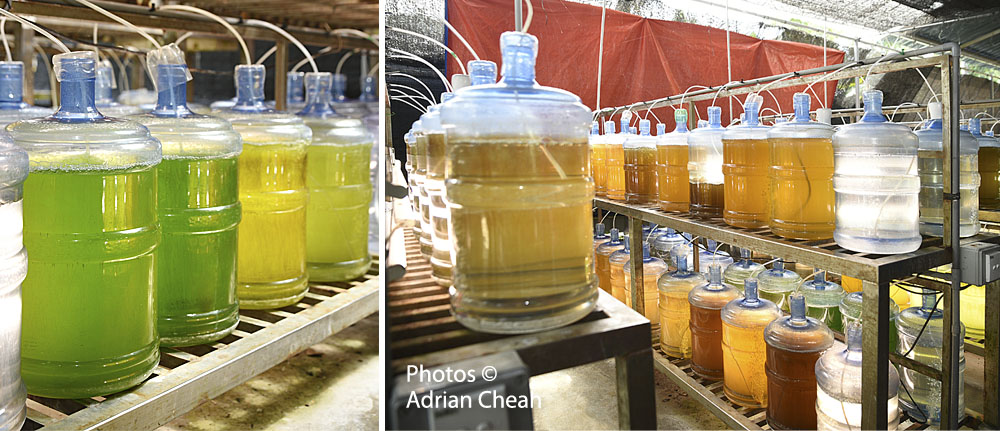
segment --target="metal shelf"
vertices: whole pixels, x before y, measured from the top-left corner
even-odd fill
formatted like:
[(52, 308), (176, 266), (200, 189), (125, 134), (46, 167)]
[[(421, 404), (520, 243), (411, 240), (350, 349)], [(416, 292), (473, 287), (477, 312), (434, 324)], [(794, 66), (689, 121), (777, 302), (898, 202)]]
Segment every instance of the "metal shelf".
[(284, 361), (290, 356), (312, 345), (378, 311), (379, 264), (376, 258), (367, 274), (348, 282), (311, 284), (305, 298), (297, 304), (273, 310), (240, 310), (240, 323), (232, 334), (212, 344), (175, 348), (161, 348), (161, 359), (152, 376), (135, 388), (105, 397), (70, 400), (29, 396), (25, 430), (45, 429), (104, 430), (141, 430), (154, 429)]
[(596, 309), (576, 323), (548, 331), (517, 335), (490, 334), (472, 331), (459, 324), (451, 314), (448, 288), (440, 286), (431, 279), (431, 267), (420, 254), (418, 241), (411, 230), (407, 229), (405, 245), (408, 263), (404, 277), (389, 284), (387, 290), (390, 365), (393, 376), (404, 372), (407, 365), (418, 364), (428, 368), (482, 356), (505, 352), (516, 352), (533, 376), (612, 358), (616, 361), (619, 425), (621, 429), (652, 429), (656, 427), (650, 321), (601, 290)]
[[(842, 249), (831, 239), (812, 241), (787, 240), (775, 235), (767, 228), (752, 229), (736, 228), (725, 224), (721, 218), (703, 219), (681, 214), (663, 212), (654, 205), (627, 204), (603, 198), (594, 198), (594, 205), (599, 208), (651, 223), (743, 248), (747, 248), (776, 257), (803, 263), (832, 272), (875, 283), (884, 280), (906, 277), (915, 272), (951, 263), (951, 252), (942, 245), (942, 238), (925, 237), (920, 249), (912, 253), (892, 255), (864, 254)], [(962, 243), (979, 241), (1000, 242), (1000, 235), (982, 234), (974, 237), (963, 239)]]
[[(888, 351), (889, 316), (880, 309), (888, 309), (889, 285), (899, 279), (907, 279), (908, 283), (947, 293), (954, 289), (949, 274), (927, 272), (933, 268), (952, 262), (952, 251), (943, 245), (941, 238), (926, 237), (916, 252), (896, 255), (863, 254), (843, 249), (831, 240), (805, 241), (786, 240), (775, 235), (767, 228), (747, 229), (728, 226), (720, 219), (702, 219), (683, 214), (664, 212), (654, 205), (627, 204), (602, 198), (594, 198), (594, 207), (626, 216), (631, 220), (639, 220), (732, 245), (745, 248), (862, 280), (866, 299), (863, 311), (864, 333), (865, 381), (875, 381), (880, 357), (938, 379), (948, 374), (948, 368), (936, 369)], [(1000, 339), (999, 310), (987, 308), (987, 336), (982, 340), (970, 340), (966, 355), (978, 355), (984, 359), (983, 383), (985, 421), (996, 420), (1000, 398), (1000, 343), (987, 341)], [(686, 387), (692, 396), (704, 398), (713, 392), (693, 383), (690, 378), (682, 378), (683, 369), (674, 364), (672, 369), (657, 356), (656, 367), (666, 372), (679, 384)], [(742, 428), (756, 427), (755, 414), (742, 415), (732, 409), (716, 406), (709, 408), (730, 426)], [(641, 247), (641, 223), (630, 223), (632, 248)], [(999, 243), (1000, 236), (993, 234), (981, 234), (970, 238), (962, 239), (962, 243), (978, 241)], [(631, 288), (632, 302), (641, 314), (644, 302), (642, 288)], [(987, 289), (987, 302), (1000, 299), (1000, 283), (994, 282)], [(642, 274), (641, 261), (634, 261), (632, 274)], [(944, 295), (946, 315), (949, 306), (948, 295)], [(634, 284), (642, 284), (641, 276), (633, 279)], [(977, 413), (975, 417), (980, 420), (984, 415)], [(702, 401), (707, 405), (719, 402)]]

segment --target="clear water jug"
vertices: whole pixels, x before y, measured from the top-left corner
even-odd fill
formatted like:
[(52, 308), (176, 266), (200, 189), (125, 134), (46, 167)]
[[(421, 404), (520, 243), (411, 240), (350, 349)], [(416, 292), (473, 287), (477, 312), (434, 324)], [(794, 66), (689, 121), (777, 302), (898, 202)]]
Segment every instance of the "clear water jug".
[(357, 100), (351, 100), (346, 97), (347, 79), (347, 75), (338, 73), (333, 75), (331, 91), (331, 105), (333, 109), (341, 115), (352, 118), (361, 118), (368, 112), (364, 103)]
[[(689, 134), (687, 126), (687, 110), (682, 108), (677, 108), (674, 112), (676, 127), (674, 131), (668, 134), (658, 133), (657, 142), (657, 162), (658, 196), (657, 201), (660, 209), (673, 212), (688, 212), (690, 204), (690, 195), (691, 191), (688, 166), (689, 150), (688, 142)], [(666, 126), (662, 124), (658, 126)]]
[(699, 273), (708, 274), (710, 266), (717, 265), (724, 269), (734, 262), (733, 258), (726, 252), (719, 250), (719, 245), (715, 240), (708, 239), (705, 246), (699, 246), (700, 250), (699, 255)]
[[(364, 274), (371, 265), (371, 256), (368, 251), (369, 206), (372, 198), (372, 184), (369, 169), (370, 155), (374, 139), (360, 119), (345, 117), (332, 110), (329, 100), (332, 73), (305, 73), (306, 105), (298, 114), (312, 131), (312, 140), (306, 151), (306, 183), (309, 197), (306, 209), (306, 257), (309, 280), (331, 282), (351, 280)], [(446, 223), (437, 223), (434, 231), (447, 231)], [(439, 172), (437, 184), (443, 184), (443, 167)], [(450, 260), (446, 257), (448, 274), (450, 279)], [(438, 188), (438, 200), (443, 192), (442, 185)], [(446, 256), (449, 246), (442, 245)]]
[(23, 101), (23, 89), (24, 67), (23, 63), (19, 61), (1, 61), (0, 66), (0, 127), (19, 120), (46, 116), (52, 113), (51, 109), (33, 106)]
[[(930, 122), (922, 129), (915, 132), (918, 137), (919, 146), (918, 157), (918, 170), (920, 178), (919, 202), (920, 206), (920, 234), (938, 236), (943, 236), (943, 203), (944, 165), (942, 107), (939, 102), (931, 102), (929, 106)], [(960, 198), (959, 233), (962, 238), (978, 234), (980, 226), (978, 217), (980, 176), (978, 167), (979, 143), (973, 134), (961, 130), (959, 134)]]
[(660, 339), (661, 350), (668, 356), (679, 358), (690, 358), (692, 354), (692, 344), (690, 323), (691, 311), (688, 296), (693, 289), (706, 283), (706, 278), (702, 274), (690, 271), (687, 262), (687, 256), (676, 256), (676, 271), (663, 274), (658, 280), (657, 285), (659, 292), (658, 305), (659, 309)]
[(623, 142), (625, 161), (624, 166), (625, 178), (626, 202), (631, 203), (643, 204), (653, 202), (657, 200), (656, 151), (656, 138), (650, 135), (650, 121), (644, 119), (639, 121), (639, 134), (630, 136)]
[[(863, 295), (861, 291), (847, 293), (843, 298), (839, 307), (842, 320), (842, 326), (846, 332), (848, 324), (855, 323), (861, 324), (862, 320), (861, 317), (862, 313)], [(894, 299), (890, 297), (889, 302), (890, 332), (889, 330), (890, 351), (896, 351), (898, 344), (898, 332), (896, 328), (896, 317), (900, 311), (899, 307)]]
[[(433, 227), (431, 213), (432, 204), (428, 190), (428, 157), (432, 130), (428, 127), (431, 121), (428, 117), (432, 115), (438, 116), (434, 123), (440, 124), (439, 112), (440, 105), (434, 105), (428, 108), (428, 112), (422, 115), (420, 119), (421, 126), (416, 135), (416, 146), (414, 156), (415, 169), (417, 174), (420, 216), (419, 245), (420, 253), (426, 260), (430, 261), (433, 251)], [(444, 136), (439, 133), (437, 138), (443, 140)], [(424, 120), (428, 120), (426, 125)]]
[(906, 125), (889, 123), (882, 113), (882, 93), (878, 91), (864, 92), (864, 115), (859, 122), (841, 127), (833, 136), (835, 160), (834, 187), (836, 195), (836, 227), (833, 238), (842, 248), (863, 253), (890, 254), (908, 253), (918, 249), (921, 242), (918, 223), (919, 214), (918, 197), (920, 186), (917, 161), (918, 138)]
[(711, 267), (709, 273), (709, 282), (692, 289), (687, 297), (690, 305), (690, 326), (692, 350), (692, 370), (702, 377), (711, 380), (722, 380), (724, 376), (722, 345), (722, 331), (721, 310), (725, 305), (741, 296), (740, 292), (734, 288), (722, 282), (722, 268), (716, 265)]
[(745, 120), (738, 125), (731, 126), (722, 134), (723, 154), (724, 194), (724, 209), (723, 218), (726, 223), (732, 226), (748, 228), (756, 228), (766, 226), (768, 222), (768, 204), (769, 200), (768, 171), (770, 164), (770, 152), (769, 143), (767, 139), (769, 128), (760, 124), (758, 118), (760, 103), (755, 96), (748, 96), (748, 101), (744, 104)]
[(28, 261), (22, 238), (23, 233), (22, 210), (23, 182), (28, 173), (29, 166), (27, 153), (13, 143), (6, 132), (0, 132), (0, 317), (0, 383), (0, 430), (19, 430), (25, 419), (26, 390), (21, 377), (21, 325), (22, 311), (21, 284), (26, 275)]
[(724, 283), (735, 288), (742, 293), (744, 288), (744, 280), (748, 278), (755, 278), (758, 274), (766, 269), (762, 264), (755, 262), (751, 259), (751, 250), (743, 248), (739, 250), (740, 260), (726, 266), (723, 275)]
[[(815, 408), (817, 421), (816, 426), (817, 431), (851, 431), (860, 429), (862, 418), (862, 399), (873, 395), (870, 386), (863, 383), (862, 364), (862, 332), (860, 324), (852, 323), (846, 329), (846, 348), (834, 347), (822, 355), (815, 365), (815, 373), (817, 386)], [(899, 387), (899, 376), (894, 366), (889, 363), (887, 414), (887, 430), (892, 431), (897, 429), (900, 420), (898, 391)]]
[(312, 132), (299, 117), (278, 112), (265, 106), (264, 99), (265, 71), (263, 65), (239, 65), (234, 68), (238, 102), (231, 108), (215, 112), (217, 116), (227, 119), (243, 139), (243, 150), (238, 160), (240, 201), (242, 206), (242, 218), (238, 231), (238, 283), (237, 291), (240, 307), (246, 309), (265, 309), (278, 308), (298, 302), (308, 291), (306, 264), (306, 214), (307, 195), (305, 165), (307, 146), (312, 141)]
[(810, 95), (797, 92), (793, 97), (795, 116), (793, 121), (780, 123), (767, 132), (770, 145), (770, 167), (769, 172), (770, 204), (769, 227), (774, 234), (789, 239), (812, 240), (831, 238), (835, 227), (835, 194), (833, 186), (834, 158), (832, 139), (835, 129), (828, 124), (810, 120)]
[(834, 342), (833, 333), (822, 321), (806, 316), (806, 301), (803, 295), (796, 293), (789, 297), (790, 316), (784, 316), (770, 323), (765, 330), (766, 352), (767, 356), (765, 364), (768, 390), (767, 421), (772, 429), (816, 429), (817, 421), (815, 408), (817, 389), (815, 374), (815, 366), (818, 359)]
[(671, 251), (674, 247), (687, 243), (683, 236), (677, 233), (673, 229), (667, 228), (664, 234), (654, 237), (651, 250), (652, 254), (668, 263), (668, 267), (672, 270), (676, 269), (671, 258)]
[(765, 369), (766, 355), (766, 344), (764, 338), (765, 329), (773, 321), (782, 315), (781, 311), (773, 302), (758, 297), (757, 279), (749, 278), (744, 281), (745, 297), (733, 300), (726, 305), (721, 312), (722, 326), (722, 345), (724, 365), (724, 392), (731, 401), (744, 407), (763, 408), (768, 405), (767, 380)]
[(540, 86), (535, 81), (535, 61), (538, 41), (533, 35), (508, 31), (500, 37), (503, 60), (503, 80), (495, 85), (465, 87), (441, 108), (441, 121), (447, 132), (447, 199), (451, 209), (454, 273), (451, 308), (459, 322), (472, 329), (497, 333), (521, 333), (545, 330), (569, 324), (587, 315), (594, 307), (598, 294), (592, 261), (592, 204), (594, 189), (589, 174), (588, 130), (592, 115), (577, 96), (562, 90)]
[(705, 218), (722, 217), (724, 202), (723, 148), (722, 135), (725, 130), (721, 125), (721, 107), (711, 106), (708, 110), (709, 123), (704, 128), (700, 126), (689, 134), (688, 138), (689, 152), (689, 160), (688, 164), (690, 189), (690, 211), (692, 215)]
[[(899, 344), (898, 353), (906, 357), (928, 365), (936, 369), (941, 369), (941, 362), (944, 330), (943, 325), (943, 312), (935, 307), (935, 295), (933, 291), (925, 290), (921, 306), (904, 309), (896, 318), (896, 326), (899, 333)], [(908, 393), (899, 398), (901, 406), (912, 418), (932, 424), (941, 424), (941, 381), (902, 366), (902, 382)], [(965, 370), (964, 343), (959, 343), (959, 401), (958, 410), (960, 414), (959, 422), (965, 416), (964, 397), (964, 374)], [(962, 324), (959, 340), (964, 339), (965, 332)]]
[[(238, 323), (238, 306), (236, 297), (237, 231), (241, 216), (241, 205), (239, 201), (237, 159), (242, 149), (240, 136), (226, 120), (192, 113), (186, 105), (188, 68), (182, 63), (156, 65), (157, 88), (159, 97), (156, 107), (149, 113), (129, 118), (147, 127), (152, 135), (162, 143), (163, 159), (157, 169), (159, 218), (161, 225), (161, 242), (157, 252), (157, 318), (161, 344), (168, 346), (183, 346), (201, 344), (217, 340), (231, 333)], [(183, 55), (178, 48), (176, 58), (182, 59)]]
[(29, 153), (30, 174), (24, 183), (24, 245), (29, 252), (27, 277), (22, 285), (23, 314), (21, 363), (22, 377), (30, 394), (52, 398), (84, 398), (112, 394), (143, 382), (153, 371), (159, 359), (155, 293), (155, 253), (161, 240), (157, 212), (157, 166), (162, 159), (161, 146), (146, 127), (129, 120), (106, 117), (95, 106), (96, 53), (88, 51), (56, 55), (54, 71), (60, 82), (60, 109), (50, 117), (19, 121), (7, 126), (15, 142)]

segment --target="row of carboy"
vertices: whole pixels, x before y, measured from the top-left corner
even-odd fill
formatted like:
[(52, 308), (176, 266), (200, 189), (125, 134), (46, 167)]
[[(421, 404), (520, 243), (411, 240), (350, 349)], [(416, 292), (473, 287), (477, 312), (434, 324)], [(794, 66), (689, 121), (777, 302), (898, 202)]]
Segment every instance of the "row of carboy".
[[(860, 426), (860, 352), (861, 292), (846, 293), (841, 286), (827, 279), (825, 271), (817, 271), (805, 278), (786, 268), (783, 261), (775, 258), (770, 269), (750, 259), (749, 250), (739, 250), (741, 258), (735, 262), (711, 243), (700, 255), (705, 273), (691, 272), (688, 264), (690, 245), (674, 232), (666, 230), (658, 236), (654, 231), (643, 244), (645, 315), (660, 326), (660, 351), (671, 357), (690, 359), (693, 371), (708, 380), (722, 380), (727, 398), (744, 407), (767, 409), (767, 420), (773, 429), (845, 429)], [(939, 368), (943, 336), (943, 315), (932, 291), (926, 291), (918, 304), (900, 312), (893, 307), (890, 348), (902, 355)], [(941, 383), (908, 368), (901, 368), (902, 380), (890, 377), (890, 427), (898, 420), (898, 404), (919, 422), (939, 423)], [(622, 238), (616, 228), (604, 236), (604, 226), (598, 223), (593, 245), (600, 285), (625, 303), (629, 303), (630, 254), (627, 238)], [(674, 263), (669, 265), (649, 252), (659, 244), (674, 243), (666, 257)], [(847, 334), (848, 346), (835, 345), (831, 330)], [(897, 398), (896, 386), (900, 380), (907, 390)]]
[[(699, 217), (720, 217), (729, 225), (747, 228), (769, 227), (779, 237), (803, 240), (834, 238), (842, 248), (866, 253), (887, 254), (911, 252), (920, 247), (921, 234), (941, 236), (943, 231), (943, 133), (940, 103), (929, 103), (930, 118), (915, 133), (905, 126), (888, 122), (882, 111), (882, 93), (873, 90), (864, 94), (865, 113), (859, 122), (836, 128), (810, 119), (810, 96), (799, 92), (793, 97), (794, 119), (768, 128), (758, 121), (761, 98), (752, 94), (743, 105), (745, 114), (741, 122), (724, 128), (721, 124), (721, 107), (708, 107), (708, 123), (689, 132), (687, 110), (675, 109), (676, 130), (651, 137), (649, 120), (639, 120), (639, 134), (630, 133), (629, 116), (624, 114), (618, 134), (614, 122), (604, 122), (604, 135), (598, 133), (596, 121), (591, 136), (592, 170), (597, 196), (638, 204), (655, 204), (664, 211), (686, 212)], [(997, 139), (980, 134), (980, 119), (971, 119), (960, 135), (960, 233), (963, 238), (979, 233), (978, 212), (981, 195), (984, 208), (1000, 208), (1000, 185), (997, 181)]]
[(334, 281), (353, 279), (367, 271), (371, 261), (367, 249), (368, 205), (371, 199), (369, 156), (373, 138), (359, 120), (340, 116), (330, 108), (331, 73), (306, 73), (307, 104), (297, 116), (275, 112), (263, 104), (264, 68), (258, 65), (236, 66), (237, 104), (213, 117), (192, 113), (186, 103), (186, 82), (191, 79), (180, 50), (171, 44), (148, 54), (159, 102), (151, 112), (122, 119), (106, 116), (98, 104), (100, 67), (93, 52), (75, 52), (54, 56), (55, 73), (61, 84), (61, 107), (50, 116), (20, 102), (22, 64), (0, 62), (0, 116), (9, 124), (0, 144), (0, 307), (2, 311), (0, 371), (5, 377), (0, 392), (0, 428), (16, 428), (24, 416), (24, 392), (52, 398), (83, 398), (110, 394), (143, 382), (159, 361), (159, 345), (184, 346), (212, 342), (229, 334), (238, 325), (238, 308), (267, 309), (294, 304), (307, 293), (307, 280)]

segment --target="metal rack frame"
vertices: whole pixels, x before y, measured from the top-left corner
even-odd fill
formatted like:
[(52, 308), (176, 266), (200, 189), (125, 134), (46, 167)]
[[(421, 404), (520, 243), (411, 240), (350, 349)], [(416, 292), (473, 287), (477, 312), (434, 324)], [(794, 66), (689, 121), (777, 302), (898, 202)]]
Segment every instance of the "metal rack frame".
[[(940, 238), (926, 238), (917, 252), (890, 256), (860, 254), (841, 249), (832, 240), (808, 242), (784, 240), (770, 233), (769, 229), (740, 229), (727, 226), (720, 220), (703, 220), (681, 215), (667, 214), (649, 206), (627, 205), (603, 199), (594, 199), (595, 207), (629, 216), (632, 248), (638, 251), (642, 244), (641, 220), (705, 237), (736, 246), (749, 248), (863, 280), (863, 381), (874, 383), (874, 396), (862, 400), (862, 429), (885, 429), (887, 425), (888, 369), (890, 360), (942, 381), (942, 428), (955, 429), (958, 425), (958, 403), (960, 328), (959, 310), (960, 278), (959, 268), (954, 267), (950, 283), (927, 283), (929, 288), (943, 292), (943, 324), (950, 336), (944, 337), (941, 370), (936, 369), (889, 352), (889, 287), (893, 280), (960, 259), (960, 248), (951, 245), (971, 241), (998, 241), (998, 237), (986, 234), (960, 241), (956, 223), (959, 210), (957, 189), (959, 168), (958, 138), (959, 110), (960, 46), (950, 43), (908, 52), (739, 82), (675, 96), (595, 111), (595, 119), (612, 116), (621, 111), (647, 110), (659, 106), (679, 104), (682, 97), (688, 101), (706, 100), (756, 92), (769, 83), (788, 77), (768, 88), (778, 88), (806, 85), (818, 78), (810, 76), (830, 72), (823, 80), (835, 80), (935, 65), (941, 66), (941, 98), (943, 105), (944, 201), (944, 235)], [(991, 426), (1000, 426), (1000, 403), (997, 392), (1000, 376), (1000, 312), (989, 309), (986, 322), (984, 421)], [(631, 299), (635, 309), (643, 313), (642, 261), (632, 258)], [(1000, 292), (992, 282), (986, 300), (988, 304), (1000, 303)], [(689, 391), (698, 392), (698, 387), (687, 385)]]
[(273, 310), (241, 310), (237, 329), (230, 335), (216, 342), (197, 346), (172, 348), (162, 347), (160, 361), (152, 376), (139, 386), (105, 397), (71, 400), (29, 396), (27, 403), (27, 419), (23, 429), (126, 430), (155, 429), (193, 409), (202, 403), (223, 393), (284, 361), (289, 357), (378, 311), (379, 263), (375, 258), (367, 274), (349, 282), (311, 284), (305, 298), (297, 304)]
[(391, 359), (388, 364), (393, 376), (405, 372), (407, 365), (418, 364), (428, 368), (501, 352), (516, 352), (533, 376), (613, 358), (616, 365), (617, 399), (620, 429), (656, 429), (655, 399), (650, 321), (601, 290), (596, 309), (576, 323), (547, 331), (517, 335), (488, 334), (467, 329), (457, 322), (450, 312), (450, 296), (447, 288), (437, 285), (431, 278), (431, 267), (420, 255), (418, 242), (411, 229), (406, 229), (407, 273), (402, 279), (389, 283), (386, 291), (388, 332), (387, 337)]

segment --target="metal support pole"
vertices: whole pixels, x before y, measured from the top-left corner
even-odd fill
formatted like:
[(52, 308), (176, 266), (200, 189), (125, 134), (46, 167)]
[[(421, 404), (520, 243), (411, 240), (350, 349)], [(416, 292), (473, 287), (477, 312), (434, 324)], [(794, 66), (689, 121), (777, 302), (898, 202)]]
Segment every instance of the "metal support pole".
[(948, 100), (949, 108), (948, 124), (944, 130), (945, 173), (944, 180), (944, 239), (945, 245), (951, 247), (952, 257), (951, 289), (944, 293), (944, 304), (943, 327), (947, 328), (944, 334), (942, 354), (942, 429), (957, 429), (960, 415), (959, 409), (959, 396), (961, 380), (959, 364), (960, 358), (960, 349), (963, 343), (959, 309), (961, 282), (961, 272), (958, 264), (961, 260), (961, 252), (959, 230), (955, 223), (960, 220), (958, 200), (959, 193), (951, 192), (959, 187), (959, 152), (960, 78), (960, 46), (955, 43), (949, 43), (950, 55), (942, 65), (942, 100)]
[(985, 338), (984, 377), (984, 400), (983, 405), (984, 421), (988, 428), (1000, 429), (1000, 307), (995, 306), (1000, 303), (1000, 280), (991, 282), (986, 285), (985, 304), (992, 304), (985, 309)]
[(515, 22), (515, 31), (521, 32), (523, 27), (522, 6), (522, 0), (514, 0)]
[[(861, 105), (861, 98), (860, 77), (856, 76), (854, 79), (855, 83), (855, 108), (860, 109)], [(856, 61), (860, 61), (859, 52), (859, 44), (856, 38), (854, 41), (854, 58)]]
[[(15, 40), (15, 48), (12, 52), (13, 59), (24, 63), (23, 86), (23, 100), (27, 103), (34, 104), (34, 70), (32, 66), (35, 55), (33, 45), (35, 34), (34, 30), (29, 27), (18, 24), (14, 30)], [(7, 25), (15, 23), (11, 21)]]
[(628, 262), (632, 274), (629, 287), (630, 291), (629, 300), (630, 298), (632, 308), (640, 314), (645, 316), (644, 285), (643, 254), (643, 245), (644, 241), (642, 229), (642, 220), (638, 218), (629, 217), (630, 245), (630, 261)]
[(288, 42), (283, 40), (276, 41), (276, 50), (274, 55), (275, 61), (275, 72), (274, 89), (276, 108), (279, 111), (284, 111), (287, 107), (287, 75), (289, 67), (288, 62)]
[[(886, 405), (888, 401), (889, 333), (889, 282), (880, 280), (878, 284), (863, 280), (862, 335), (862, 378), (865, 393), (875, 395), (862, 398), (862, 430), (887, 429), (888, 418)], [(870, 385), (874, 385), (874, 392)]]

